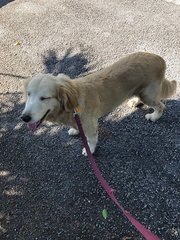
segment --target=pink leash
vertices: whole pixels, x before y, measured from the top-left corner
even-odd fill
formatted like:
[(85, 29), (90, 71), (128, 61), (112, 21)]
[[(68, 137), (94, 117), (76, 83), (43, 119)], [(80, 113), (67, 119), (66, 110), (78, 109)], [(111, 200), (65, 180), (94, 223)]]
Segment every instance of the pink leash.
[(78, 127), (80, 134), (81, 137), (88, 156), (89, 160), (97, 178), (101, 184), (104, 189), (107, 193), (111, 199), (117, 206), (128, 219), (142, 235), (145, 239), (150, 240), (160, 240), (160, 238), (155, 235), (149, 230), (144, 227), (139, 221), (135, 219), (136, 218), (129, 213), (131, 212), (126, 211), (120, 204), (116, 198), (114, 191), (108, 184), (104, 178), (103, 177), (96, 163), (96, 161), (90, 150), (87, 140), (87, 139), (84, 133), (80, 119), (78, 113), (80, 111), (75, 111), (74, 113), (74, 117)]

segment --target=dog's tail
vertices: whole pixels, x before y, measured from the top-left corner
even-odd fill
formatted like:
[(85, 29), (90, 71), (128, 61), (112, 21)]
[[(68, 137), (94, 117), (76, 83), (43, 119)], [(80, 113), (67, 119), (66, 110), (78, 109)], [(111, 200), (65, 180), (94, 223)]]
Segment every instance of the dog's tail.
[(162, 83), (161, 96), (162, 99), (164, 99), (171, 97), (176, 91), (177, 87), (177, 81), (174, 80), (170, 81), (169, 81), (165, 79), (164, 80)]

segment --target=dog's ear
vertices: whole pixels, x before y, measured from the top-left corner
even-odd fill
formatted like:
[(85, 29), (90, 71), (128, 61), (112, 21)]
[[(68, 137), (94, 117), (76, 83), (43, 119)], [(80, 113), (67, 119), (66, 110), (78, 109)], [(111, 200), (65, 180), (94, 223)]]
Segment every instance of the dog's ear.
[(59, 86), (58, 89), (58, 98), (63, 109), (64, 110), (67, 112), (69, 112), (73, 110), (74, 108), (78, 106), (77, 93), (73, 85), (74, 84), (68, 84), (68, 86), (64, 85), (66, 86)]
[(27, 88), (29, 83), (31, 79), (32, 78), (26, 78), (28, 79), (24, 79), (22, 82), (23, 98), (26, 102), (27, 96)]

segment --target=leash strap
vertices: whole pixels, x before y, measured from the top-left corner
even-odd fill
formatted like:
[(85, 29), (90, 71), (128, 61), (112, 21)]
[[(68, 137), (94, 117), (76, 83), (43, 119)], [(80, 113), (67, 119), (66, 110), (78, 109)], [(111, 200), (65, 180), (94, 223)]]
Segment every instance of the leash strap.
[(147, 240), (160, 240), (160, 238), (155, 235), (149, 230), (147, 229), (137, 220), (135, 218), (131, 213), (124, 209), (120, 203), (118, 201), (115, 195), (115, 190), (111, 188), (103, 177), (96, 163), (96, 161), (90, 150), (87, 140), (87, 139), (84, 133), (80, 119), (78, 113), (80, 112), (79, 108), (77, 112), (75, 108), (74, 118), (77, 124), (80, 134), (90, 162), (93, 169), (97, 178), (101, 184), (104, 189), (107, 193), (111, 199), (117, 206), (128, 219), (142, 235)]

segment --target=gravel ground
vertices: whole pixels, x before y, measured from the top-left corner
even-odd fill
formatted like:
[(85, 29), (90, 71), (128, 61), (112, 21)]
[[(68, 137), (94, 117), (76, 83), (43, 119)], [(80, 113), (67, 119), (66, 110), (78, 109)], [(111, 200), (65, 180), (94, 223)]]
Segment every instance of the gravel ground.
[[(101, 240), (119, 239), (124, 240), (139, 240), (143, 239), (138, 233), (111, 202), (99, 184), (85, 157), (81, 155), (82, 143), (78, 137), (69, 137), (65, 127), (45, 123), (35, 134), (29, 131), (19, 118), (24, 105), (22, 98), (21, 85), (23, 77), (30, 76), (37, 72), (49, 72), (56, 74), (63, 72), (74, 78), (82, 74), (99, 69), (116, 61), (125, 54), (140, 51), (147, 51), (159, 54), (167, 60), (167, 78), (175, 79), (180, 83), (180, 27), (180, 1), (176, 0), (141, 0), (137, 1), (131, 0), (86, 0), (82, 1), (74, 0), (29, 0), (3, 1), (0, 5), (0, 79), (0, 101), (1, 107), (0, 124), (0, 188), (1, 192), (0, 203), (0, 238), (14, 240), (54, 239), (67, 240)], [(100, 119), (100, 134), (98, 146), (96, 153), (97, 163), (108, 183), (117, 190), (116, 194), (122, 205), (132, 213), (146, 226), (164, 240), (180, 240), (180, 161), (180, 87), (175, 97), (166, 101), (166, 109), (161, 119), (157, 123), (152, 123), (145, 120), (145, 110), (138, 110), (132, 113), (125, 103), (108, 115)], [(102, 216), (102, 209), (108, 209), (108, 217), (106, 221)]]

